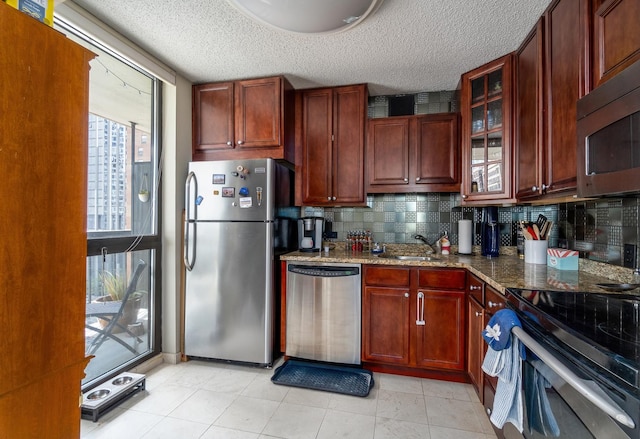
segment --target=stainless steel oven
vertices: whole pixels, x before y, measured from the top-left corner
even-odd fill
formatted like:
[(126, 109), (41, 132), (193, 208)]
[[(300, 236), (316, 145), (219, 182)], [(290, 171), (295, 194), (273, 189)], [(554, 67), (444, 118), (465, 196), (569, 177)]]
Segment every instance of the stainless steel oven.
[(511, 428), (504, 428), (505, 438), (533, 438), (554, 437), (563, 438), (640, 439), (640, 379), (638, 322), (640, 318), (640, 297), (586, 293), (508, 289), (508, 306), (516, 312), (522, 324), (522, 329), (515, 328), (514, 333), (526, 347), (526, 357), (522, 369), (523, 397), (525, 410), (523, 435)]

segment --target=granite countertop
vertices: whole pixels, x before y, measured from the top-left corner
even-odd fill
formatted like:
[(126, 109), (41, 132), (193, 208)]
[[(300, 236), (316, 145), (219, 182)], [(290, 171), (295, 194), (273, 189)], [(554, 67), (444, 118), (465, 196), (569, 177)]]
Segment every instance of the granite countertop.
[[(515, 247), (500, 248), (500, 257), (489, 258), (481, 256), (478, 248), (474, 247), (473, 255), (457, 255), (453, 246), (451, 255), (437, 255), (438, 259), (430, 261), (421, 261), (399, 260), (379, 257), (368, 252), (355, 253), (345, 251), (339, 243), (328, 252), (293, 252), (282, 255), (279, 259), (289, 261), (303, 261), (333, 263), (351, 263), (426, 267), (450, 267), (466, 269), (503, 294), (506, 288), (557, 290), (605, 293), (612, 294), (598, 287), (597, 283), (620, 283), (631, 282), (632, 270), (607, 264), (581, 259), (578, 271), (558, 270), (545, 265), (527, 264), (517, 256)], [(410, 255), (425, 255), (424, 247), (419, 244), (388, 244), (387, 254)], [(633, 293), (640, 294), (640, 290), (633, 290), (625, 294)]]

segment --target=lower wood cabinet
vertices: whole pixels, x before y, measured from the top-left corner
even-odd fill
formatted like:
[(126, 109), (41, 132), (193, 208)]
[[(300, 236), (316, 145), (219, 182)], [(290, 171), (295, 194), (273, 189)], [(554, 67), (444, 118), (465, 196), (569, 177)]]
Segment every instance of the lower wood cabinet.
[(363, 269), (364, 276), (363, 299), (363, 339), (362, 358), (363, 362), (412, 368), (451, 371), (464, 371), (465, 363), (465, 327), (464, 304), (466, 280), (466, 271), (461, 269), (438, 268), (396, 267), (365, 265)]
[(467, 285), (468, 292), (467, 305), (467, 373), (471, 382), (475, 389), (481, 402), (486, 402), (487, 397), (486, 393), (487, 383), (493, 387), (494, 393), (497, 383), (497, 379), (486, 375), (482, 370), (482, 365), (487, 347), (481, 333), (495, 312), (505, 307), (506, 302), (504, 296), (475, 276), (469, 273)]
[(472, 383), (473, 384), (481, 402), (483, 401), (483, 379), (482, 364), (486, 350), (485, 344), (481, 334), (484, 327), (484, 307), (469, 295), (467, 302), (468, 341), (467, 352), (467, 372)]

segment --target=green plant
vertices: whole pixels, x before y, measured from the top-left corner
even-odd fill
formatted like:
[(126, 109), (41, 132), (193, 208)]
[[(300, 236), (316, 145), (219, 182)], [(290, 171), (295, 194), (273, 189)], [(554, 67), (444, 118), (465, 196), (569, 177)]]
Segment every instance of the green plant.
[[(125, 278), (119, 275), (115, 275), (107, 270), (100, 274), (104, 289), (112, 301), (122, 301), (127, 289), (127, 284)], [(144, 293), (144, 291), (134, 291), (130, 297), (135, 299), (141, 297)]]

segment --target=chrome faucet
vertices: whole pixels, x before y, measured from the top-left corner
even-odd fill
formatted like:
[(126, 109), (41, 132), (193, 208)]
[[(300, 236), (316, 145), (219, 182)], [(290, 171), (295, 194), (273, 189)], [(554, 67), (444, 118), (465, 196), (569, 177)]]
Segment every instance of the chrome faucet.
[(429, 243), (427, 239), (422, 235), (418, 234), (414, 236), (414, 239), (421, 240), (428, 248), (429, 249), (425, 252), (428, 254), (437, 253), (437, 252), (434, 247), (439, 241), (439, 238), (434, 241), (433, 243)]

